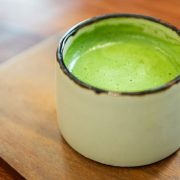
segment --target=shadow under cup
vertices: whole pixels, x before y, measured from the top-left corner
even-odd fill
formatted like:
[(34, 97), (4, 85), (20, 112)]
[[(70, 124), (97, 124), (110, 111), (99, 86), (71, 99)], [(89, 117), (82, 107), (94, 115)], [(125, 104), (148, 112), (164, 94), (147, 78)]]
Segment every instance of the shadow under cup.
[[(159, 37), (168, 38), (171, 44), (177, 43), (179, 49), (180, 44), (180, 39), (179, 30), (173, 26), (165, 23), (157, 19), (141, 15), (123, 14), (113, 14), (92, 18), (82, 22), (70, 29), (61, 40), (57, 51), (56, 76), (57, 82), (57, 104), (58, 120), (61, 132), (66, 141), (77, 151), (86, 157), (105, 164), (117, 166), (138, 166), (150, 164), (160, 160), (168, 156), (180, 148), (180, 143), (180, 82), (180, 68), (179, 53), (177, 56), (173, 55), (175, 61), (169, 60), (176, 65), (176, 70), (173, 78), (166, 80), (166, 83), (160, 84), (152, 88), (137, 88), (124, 91), (121, 85), (122, 90), (112, 89), (107, 86), (99, 86), (88, 82), (77, 75), (68, 67), (70, 59), (76, 58), (81, 54), (89, 50), (90, 46), (86, 44), (88, 34), (97, 28), (99, 24), (104, 22), (108, 25), (117, 25), (123, 29), (123, 25), (129, 26), (128, 22), (134, 23), (135, 29), (140, 29), (149, 36), (150, 31), (142, 29), (142, 23), (146, 23), (144, 25), (153, 23), (153, 38)], [(82, 34), (85, 38), (81, 43), (81, 49), (75, 43)], [(102, 28), (100, 32), (104, 42), (109, 38), (103, 38), (103, 33), (108, 29)], [(89, 44), (93, 47), (95, 42), (93, 35)], [(172, 31), (172, 36), (168, 37), (169, 31)], [(80, 70), (81, 76), (85, 75)], [(175, 52), (179, 50), (173, 47)], [(163, 31), (167, 28), (167, 33)], [(121, 24), (123, 20), (125, 24)], [(129, 34), (133, 33), (129, 30)], [(109, 36), (110, 39), (114, 36)]]

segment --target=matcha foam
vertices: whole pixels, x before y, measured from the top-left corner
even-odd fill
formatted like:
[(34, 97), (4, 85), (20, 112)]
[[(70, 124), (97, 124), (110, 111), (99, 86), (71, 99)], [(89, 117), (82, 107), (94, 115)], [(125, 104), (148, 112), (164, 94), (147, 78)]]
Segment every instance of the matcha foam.
[(70, 37), (65, 48), (64, 55), (64, 62), (69, 71), (80, 80), (95, 87), (106, 90), (122, 92), (134, 92), (147, 90), (159, 87), (165, 84), (180, 75), (180, 36), (174, 31), (158, 23), (143, 19), (127, 17), (129, 18), (120, 17), (118, 18), (113, 18), (102, 20), (87, 26), (78, 31), (74, 36)]

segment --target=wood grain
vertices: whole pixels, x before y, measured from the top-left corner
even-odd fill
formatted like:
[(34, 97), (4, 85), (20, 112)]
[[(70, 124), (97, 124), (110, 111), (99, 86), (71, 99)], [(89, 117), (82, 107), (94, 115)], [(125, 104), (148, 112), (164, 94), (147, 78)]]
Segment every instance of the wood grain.
[(56, 118), (54, 90), (54, 72), (55, 52), (56, 50), (58, 37), (55, 37), (50, 40), (41, 44), (29, 51), (3, 64), (0, 69), (0, 95), (1, 99), (0, 104), (0, 111), (1, 117), (0, 121), (1, 125), (0, 136), (0, 156), (2, 157), (27, 179), (46, 179), (77, 180), (129, 180), (133, 179), (142, 180), (176, 180), (180, 179), (180, 151), (170, 157), (153, 165), (136, 168), (120, 168), (103, 165), (90, 160), (82, 156), (73, 150), (64, 140), (60, 134), (57, 124)]
[[(4, 62), (28, 48), (53, 34), (64, 31), (76, 23), (87, 18), (98, 15), (102, 14), (111, 13), (138, 13), (153, 16), (160, 18), (177, 26), (180, 27), (180, 0), (121, 0), (95, 0), (91, 1), (87, 0), (42, 0), (22, 0), (0, 0), (0, 63)], [(2, 173), (0, 171), (0, 177), (3, 177)], [(4, 168), (0, 163), (0, 167)], [(1, 110), (0, 113), (1, 116)]]
[(15, 179), (20, 180), (24, 180), (24, 178), (18, 173), (17, 172), (17, 171), (7, 164), (4, 160), (0, 158), (0, 165), (1, 163), (0, 169), (0, 173), (1, 177), (0, 175), (0, 180), (5, 180), (3, 179), (8, 180), (13, 180)]

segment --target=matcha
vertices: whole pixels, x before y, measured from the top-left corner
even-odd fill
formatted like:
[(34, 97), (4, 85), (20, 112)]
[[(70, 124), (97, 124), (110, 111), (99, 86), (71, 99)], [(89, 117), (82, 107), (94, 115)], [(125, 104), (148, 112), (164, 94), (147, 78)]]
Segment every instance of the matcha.
[(78, 31), (75, 35), (69, 38), (66, 45), (64, 53), (64, 62), (69, 71), (80, 80), (95, 87), (106, 90), (122, 92), (134, 92), (147, 90), (159, 87), (165, 84), (180, 75), (180, 36), (174, 31), (169, 28), (158, 23), (143, 19), (128, 17), (129, 18), (120, 17), (118, 18), (113, 18), (102, 20), (87, 26)]

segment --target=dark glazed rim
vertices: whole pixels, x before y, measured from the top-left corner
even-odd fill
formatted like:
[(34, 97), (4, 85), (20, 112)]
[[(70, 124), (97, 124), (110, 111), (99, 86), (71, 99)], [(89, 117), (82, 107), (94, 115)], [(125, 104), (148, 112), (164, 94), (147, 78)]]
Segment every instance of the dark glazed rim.
[(148, 16), (136, 14), (106, 14), (108, 15), (98, 16), (94, 17), (81, 22), (78, 24), (74, 26), (68, 31), (65, 34), (60, 41), (57, 51), (56, 56), (61, 69), (73, 82), (81, 87), (86, 89), (91, 90), (98, 94), (111, 94), (117, 96), (125, 95), (134, 96), (144, 95), (151, 94), (164, 91), (168, 89), (174, 85), (180, 82), (180, 76), (179, 74), (176, 78), (165, 84), (156, 88), (151, 89), (142, 91), (132, 92), (126, 92), (110, 91), (95, 87), (80, 80), (76, 77), (70, 72), (69, 71), (65, 65), (63, 59), (63, 52), (65, 45), (67, 41), (70, 37), (75, 35), (80, 29), (96, 22), (106, 19), (112, 18), (127, 17), (134, 18), (143, 19), (155, 22), (163, 25), (169, 28), (174, 31), (180, 36), (180, 29), (179, 29), (174, 26), (159, 19), (158, 19)]

